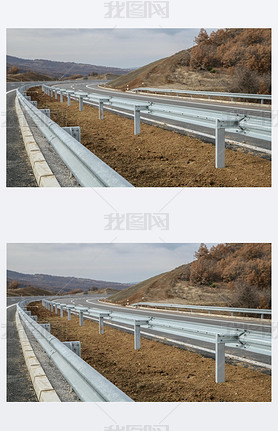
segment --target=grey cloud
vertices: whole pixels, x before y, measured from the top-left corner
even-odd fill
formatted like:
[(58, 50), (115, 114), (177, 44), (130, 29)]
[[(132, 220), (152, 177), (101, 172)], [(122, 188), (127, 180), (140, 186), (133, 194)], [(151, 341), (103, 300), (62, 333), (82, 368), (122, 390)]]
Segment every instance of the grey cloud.
[(106, 66), (123, 67), (138, 67), (161, 58), (166, 57), (193, 45), (194, 38), (198, 33), (200, 29), (104, 29), (43, 29), (7, 29), (7, 54), (25, 58), (33, 59), (38, 58), (59, 61), (70, 61), (87, 63)]
[[(125, 282), (138, 281), (143, 280), (152, 276), (172, 269), (183, 264), (188, 263), (193, 260), (194, 254), (198, 248), (199, 244), (112, 244), (8, 244), (7, 251), (7, 265), (8, 269), (26, 273), (44, 273), (56, 275), (72, 276)], [(209, 247), (213, 244), (208, 244)]]

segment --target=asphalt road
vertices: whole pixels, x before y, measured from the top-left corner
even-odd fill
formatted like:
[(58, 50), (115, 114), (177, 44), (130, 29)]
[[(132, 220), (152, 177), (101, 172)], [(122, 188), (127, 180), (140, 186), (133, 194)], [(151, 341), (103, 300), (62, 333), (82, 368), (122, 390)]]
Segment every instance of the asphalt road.
[[(221, 327), (230, 327), (269, 333), (271, 332), (271, 324), (269, 320), (261, 321), (257, 319), (251, 319), (228, 317), (224, 317), (213, 315), (209, 316), (184, 312), (174, 312), (160, 311), (136, 309), (136, 312), (134, 309), (108, 304), (101, 304), (96, 298), (90, 297), (77, 296), (73, 297), (63, 297), (62, 302), (67, 304), (70, 303), (77, 305), (95, 308), (95, 307), (108, 310), (117, 310), (126, 313), (135, 313), (144, 316), (152, 317), (153, 316), (164, 318), (177, 320), (194, 323), (201, 323), (209, 326), (211, 324)], [(170, 339), (169, 344), (177, 345), (180, 347), (188, 347), (181, 343), (189, 345), (192, 350), (200, 351), (210, 356), (214, 356), (215, 344), (204, 342), (174, 335), (166, 336)], [(231, 355), (269, 365), (271, 362), (271, 358), (267, 356), (250, 352), (242, 351), (238, 349), (226, 347), (226, 352)], [(143, 336), (151, 336), (155, 335), (164, 338), (162, 333), (143, 328), (141, 331)], [(111, 326), (120, 327), (133, 332), (133, 328), (131, 325), (115, 324), (107, 321)]]
[(19, 126), (18, 119), (15, 110), (15, 90), (11, 89), (7, 94), (7, 123), (6, 127), (7, 133), (6, 137), (7, 151), (6, 155), (7, 161), (6, 169), (7, 187), (37, 187), (37, 183), (26, 151)]
[[(220, 110), (224, 115), (226, 111), (233, 114), (252, 115), (258, 116), (261, 118), (271, 118), (271, 108), (269, 105), (238, 103), (222, 102), (211, 100), (206, 101), (193, 99), (170, 96), (164, 96), (144, 95), (121, 92), (109, 89), (103, 89), (99, 87), (100, 82), (76, 81), (74, 82), (62, 83), (62, 87), (66, 89), (72, 89), (75, 91), (83, 91), (89, 93), (97, 93), (103, 95), (117, 96), (123, 98), (136, 99), (142, 101), (152, 101), (158, 103), (167, 103), (178, 106), (189, 107), (201, 109), (216, 110)], [(170, 126), (163, 127), (173, 130), (177, 127), (176, 130), (182, 133), (182, 129), (187, 129), (192, 130), (190, 134), (198, 136), (198, 132), (202, 134), (208, 135), (208, 137), (201, 135), (201, 138), (214, 142), (214, 131), (206, 127), (202, 127), (188, 123), (173, 120), (142, 113), (141, 116), (143, 122), (149, 122), (144, 118), (151, 120), (159, 121)], [(271, 150), (271, 142), (243, 136), (236, 134), (230, 133), (225, 136), (229, 139), (239, 143), (246, 143), (262, 149)], [(125, 115), (131, 112), (123, 109), (113, 108), (113, 110), (122, 111)], [(61, 88), (61, 83), (55, 85)]]
[(15, 319), (16, 303), (23, 299), (21, 298), (8, 298), (7, 315), (7, 329), (6, 333), (7, 341), (7, 402), (38, 402), (28, 370), (25, 362), (20, 343), (15, 323)]
[[(27, 369), (21, 347), (15, 322), (15, 318), (16, 304), (25, 299), (30, 299), (30, 301), (35, 301), (41, 299), (41, 297), (15, 297), (13, 298), (7, 298), (7, 401), (14, 402), (36, 402), (38, 401), (32, 384), (28, 369)], [(30, 343), (45, 373), (61, 401), (66, 402), (76, 402), (80, 401), (78, 397), (74, 392), (54, 363), (46, 354), (31, 332), (26, 327), (24, 328)]]
[[(7, 177), (7, 187), (37, 187), (37, 183), (26, 151), (19, 126), (18, 119), (15, 110), (15, 99), (16, 89), (26, 83), (7, 83)], [(35, 140), (48, 164), (50, 168), (56, 177), (61, 187), (79, 187), (79, 183), (73, 176), (65, 164), (37, 127), (31, 118), (25, 112), (25, 117), (27, 121)], [(38, 85), (37, 81), (32, 83), (32, 85)]]

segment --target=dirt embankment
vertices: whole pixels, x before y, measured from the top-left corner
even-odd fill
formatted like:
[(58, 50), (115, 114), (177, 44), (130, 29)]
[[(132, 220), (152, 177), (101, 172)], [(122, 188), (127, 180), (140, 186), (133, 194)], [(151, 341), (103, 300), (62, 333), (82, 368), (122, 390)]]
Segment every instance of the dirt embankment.
[(51, 118), (61, 126), (80, 126), (82, 143), (86, 147), (125, 178), (136, 187), (271, 187), (271, 162), (253, 155), (229, 149), (226, 150), (226, 168), (217, 170), (214, 166), (215, 154), (215, 146), (201, 141), (201, 140), (145, 124), (141, 124), (141, 133), (135, 137), (133, 133), (133, 119), (127, 119), (111, 113), (105, 112), (103, 121), (98, 119), (98, 109), (90, 106), (84, 106), (83, 112), (79, 112), (77, 102), (73, 101), (69, 108), (66, 101), (62, 103), (49, 96), (44, 95), (41, 90), (36, 87), (27, 92), (33, 99), (38, 101), (38, 108), (51, 108)]
[(98, 335), (98, 324), (85, 319), (83, 327), (80, 327), (76, 316), (72, 316), (72, 320), (68, 321), (66, 316), (62, 318), (42, 307), (40, 302), (34, 302), (28, 308), (33, 314), (37, 315), (39, 322), (51, 322), (51, 333), (62, 341), (80, 340), (82, 348), (82, 358), (103, 375), (137, 402), (176, 402), (180, 401), (197, 402), (271, 402), (271, 377), (258, 371), (246, 368), (241, 365), (226, 364), (226, 383), (215, 384), (214, 359), (206, 358), (198, 354), (183, 350), (150, 340), (142, 339), (142, 347), (138, 350), (133, 349), (133, 335), (105, 326), (104, 335)]

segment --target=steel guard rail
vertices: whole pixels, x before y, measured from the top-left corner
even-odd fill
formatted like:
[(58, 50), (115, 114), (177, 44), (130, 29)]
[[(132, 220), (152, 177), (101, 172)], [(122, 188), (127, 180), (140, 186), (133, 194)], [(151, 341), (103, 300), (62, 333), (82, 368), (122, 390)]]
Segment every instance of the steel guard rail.
[(194, 311), (192, 310), (201, 310), (208, 311), (209, 314), (212, 311), (217, 311), (230, 312), (233, 316), (235, 312), (236, 313), (245, 313), (256, 314), (261, 315), (262, 320), (264, 315), (271, 315), (272, 311), (268, 309), (263, 309), (241, 308), (227, 307), (207, 306), (203, 306), (183, 304), (174, 304), (145, 302), (133, 303), (132, 306), (139, 307), (152, 307), (156, 308), (175, 309), (179, 310), (181, 309)]
[(227, 97), (232, 99), (232, 102), (235, 98), (248, 99), (254, 99), (261, 100), (262, 105), (264, 100), (270, 100), (271, 102), (272, 97), (271, 95), (259, 94), (237, 93), (222, 92), (204, 91), (185, 90), (171, 89), (156, 88), (142, 87), (137, 88), (130, 90), (137, 93), (138, 91), (145, 92), (171, 94), (185, 94), (193, 96), (194, 95), (206, 96), (210, 98), (211, 96), (220, 97)]
[(216, 121), (221, 122), (227, 131), (268, 141), (271, 140), (271, 119), (264, 117), (234, 114), (226, 112), (222, 112), (221, 109), (215, 110), (200, 108), (192, 108), (161, 103), (131, 99), (115, 96), (102, 96), (97, 93), (87, 93), (78, 91), (76, 92), (55, 87), (43, 85), (42, 88), (45, 93), (49, 95), (53, 94), (54, 90), (60, 94), (68, 95), (68, 97), (76, 97), (85, 101), (91, 101), (98, 102), (101, 100), (104, 105), (124, 108), (128, 110), (132, 110), (137, 109), (144, 113), (155, 115), (163, 116), (170, 119), (178, 120), (201, 126), (216, 129)]
[(67, 309), (69, 318), (71, 312), (77, 313), (79, 316), (80, 325), (83, 326), (83, 318), (95, 318), (99, 319), (99, 333), (103, 334), (103, 321), (108, 322), (115, 322), (124, 324), (133, 325), (134, 331), (134, 348), (137, 349), (141, 347), (140, 338), (140, 328), (142, 327), (166, 334), (172, 334), (215, 344), (215, 356), (216, 360), (215, 364), (216, 382), (221, 382), (225, 381), (225, 344), (233, 348), (261, 354), (271, 357), (271, 334), (266, 332), (262, 333), (257, 331), (244, 330), (227, 326), (221, 327), (212, 324), (204, 325), (197, 323), (184, 322), (172, 319), (143, 316), (135, 313), (127, 313), (116, 311), (112, 311), (109, 307), (100, 309), (74, 306), (43, 299), (42, 303), (44, 307), (51, 311), (55, 308), (57, 314), (59, 308), (61, 316), (63, 316), (63, 311)]
[(220, 110), (212, 110), (184, 107), (135, 99), (131, 98), (114, 96), (102, 96), (96, 93), (87, 93), (79, 91), (74, 91), (46, 85), (42, 85), (42, 89), (46, 94), (51, 96), (60, 94), (60, 101), (63, 101), (63, 95), (67, 95), (69, 105), (71, 97), (79, 99), (79, 110), (83, 111), (83, 103), (98, 103), (99, 107), (99, 118), (103, 119), (103, 106), (123, 108), (133, 112), (134, 120), (134, 135), (140, 134), (140, 114), (145, 113), (164, 118), (209, 128), (215, 130), (215, 168), (221, 168), (225, 167), (225, 133), (229, 132), (266, 141), (271, 141), (271, 119), (264, 117), (227, 113)]
[(31, 102), (27, 100), (23, 93), (31, 86), (27, 85), (17, 90), (17, 96), (24, 110), (30, 115), (32, 119), (63, 160), (82, 187), (132, 187), (132, 185), (80, 143), (47, 116), (34, 106)]
[(48, 355), (52, 360), (76, 393), (82, 401), (97, 402), (132, 402), (133, 400), (125, 394), (72, 351), (40, 325), (30, 316), (25, 311), (24, 307), (31, 300), (25, 300), (17, 305), (17, 310), (23, 322), (28, 328)]

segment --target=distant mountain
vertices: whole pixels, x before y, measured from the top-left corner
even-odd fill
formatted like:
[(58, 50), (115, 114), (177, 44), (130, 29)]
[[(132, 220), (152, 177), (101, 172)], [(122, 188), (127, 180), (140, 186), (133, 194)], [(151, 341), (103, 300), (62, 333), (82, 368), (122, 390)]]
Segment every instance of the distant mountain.
[(72, 76), (70, 75), (80, 74), (84, 76), (90, 75), (92, 73), (101, 74), (105, 74), (107, 73), (117, 75), (122, 75), (128, 73), (132, 69), (123, 69), (114, 67), (100, 66), (95, 65), (71, 62), (64, 62), (41, 59), (29, 60), (7, 55), (6, 62), (7, 60), (7, 70), (13, 66), (18, 67), (20, 73), (30, 71), (51, 76), (57, 79)]
[(73, 290), (80, 289), (86, 291), (90, 290), (107, 289), (111, 289), (122, 290), (130, 287), (133, 283), (121, 283), (98, 280), (73, 277), (56, 276), (45, 274), (27, 274), (21, 273), (14, 271), (7, 270), (7, 280), (8, 286), (15, 281), (18, 283), (18, 288), (23, 288), (30, 286), (37, 288), (46, 289), (56, 293), (56, 292), (60, 291), (65, 292), (69, 292)]

